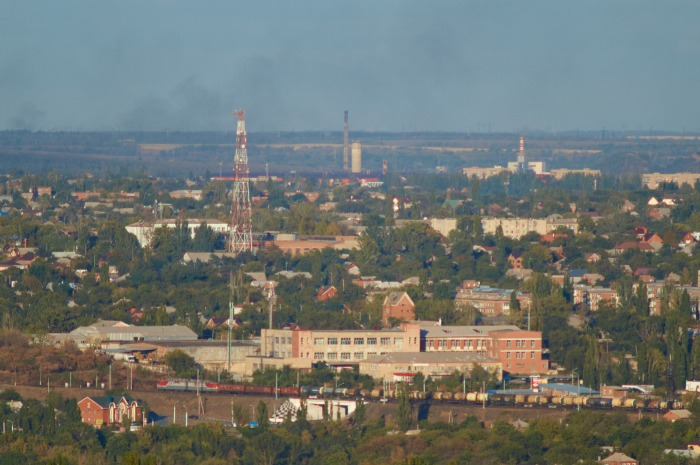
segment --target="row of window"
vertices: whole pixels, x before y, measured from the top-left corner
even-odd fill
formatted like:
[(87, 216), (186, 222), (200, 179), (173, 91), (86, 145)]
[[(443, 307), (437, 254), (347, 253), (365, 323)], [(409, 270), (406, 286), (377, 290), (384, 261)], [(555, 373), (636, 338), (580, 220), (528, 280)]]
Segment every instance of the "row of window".
[[(314, 360), (351, 360), (351, 355), (353, 360), (362, 360), (366, 357), (371, 357), (379, 355), (377, 352), (369, 352), (365, 354), (364, 352), (357, 352), (353, 353), (347, 352), (340, 353), (340, 359), (338, 356), (339, 354), (334, 352), (326, 354), (322, 352), (314, 352)], [(382, 355), (386, 354), (386, 352), (379, 353)], [(302, 358), (304, 355), (302, 353)], [(307, 355), (308, 358), (308, 352)]]
[[(391, 345), (392, 341), (391, 337), (381, 337), (383, 338), (370, 337), (366, 338), (362, 337), (349, 338), (351, 337), (343, 337), (339, 338), (335, 337), (329, 337), (327, 340), (327, 345), (338, 345), (339, 341), (341, 345), (365, 345), (365, 340), (367, 345), (377, 345), (379, 340), (380, 345), (386, 346)], [(314, 338), (313, 343), (316, 345), (326, 345), (326, 338)], [(393, 338), (393, 345), (402, 346), (404, 341), (403, 337), (399, 338)], [(414, 344), (417, 344), (417, 338), (414, 338)], [(306, 338), (306, 343), (309, 344), (309, 338)], [(303, 337), (302, 339), (302, 345), (304, 342)]]
[[(516, 356), (516, 359), (525, 359), (526, 357), (526, 352), (515, 352)], [(531, 350), (530, 354), (530, 358), (533, 359), (535, 358), (535, 352)], [(508, 350), (506, 359), (511, 359), (511, 352), (509, 351)]]
[[(451, 340), (451, 347), (458, 347), (471, 349), (474, 348), (486, 348), (486, 340)], [(450, 347), (449, 340), (437, 340), (437, 349)], [(433, 350), (435, 341), (431, 339), (428, 342), (428, 348)]]
[[(526, 346), (526, 340), (516, 340), (516, 348), (521, 348), (519, 347), (525, 348)], [(533, 348), (535, 347), (535, 340), (531, 340), (530, 343), (530, 347)], [(510, 348), (511, 346), (511, 340), (507, 340), (507, 347)]]
[(292, 338), (290, 337), (276, 337), (274, 338), (274, 342), (277, 346), (277, 344), (284, 344), (291, 345), (292, 343)]
[[(398, 372), (451, 372), (458, 371), (462, 373), (467, 373), (471, 371), (471, 366), (437, 366), (433, 365), (427, 366), (408, 366), (397, 366), (392, 369)], [(369, 368), (374, 371), (379, 369), (379, 365), (373, 365)]]

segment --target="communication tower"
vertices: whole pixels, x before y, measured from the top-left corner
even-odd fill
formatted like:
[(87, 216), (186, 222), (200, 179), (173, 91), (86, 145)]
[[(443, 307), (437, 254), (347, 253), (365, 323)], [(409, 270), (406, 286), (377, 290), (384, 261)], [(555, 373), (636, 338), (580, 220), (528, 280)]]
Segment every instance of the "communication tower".
[(249, 182), (249, 171), (247, 151), (247, 135), (245, 125), (244, 110), (238, 110), (231, 113), (238, 116), (236, 137), (235, 166), (230, 231), (229, 251), (236, 253), (253, 251), (252, 240), (252, 209)]

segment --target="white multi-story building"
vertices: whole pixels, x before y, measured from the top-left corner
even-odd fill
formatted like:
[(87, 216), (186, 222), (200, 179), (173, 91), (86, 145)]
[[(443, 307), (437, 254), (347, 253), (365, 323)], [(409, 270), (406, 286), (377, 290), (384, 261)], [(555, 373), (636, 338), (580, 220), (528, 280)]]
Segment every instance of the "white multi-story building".
[(542, 235), (552, 232), (561, 227), (569, 229), (576, 235), (578, 232), (578, 220), (574, 218), (569, 219), (563, 218), (559, 215), (554, 215), (543, 219), (521, 218), (493, 218), (489, 217), (481, 219), (482, 230), (484, 235), (495, 235), (499, 225), (502, 229), (503, 235), (516, 240), (532, 232)]
[[(128, 225), (125, 228), (129, 233), (135, 236), (141, 247), (150, 247), (155, 232), (157, 228), (166, 227), (172, 229), (176, 228), (178, 221), (177, 219), (162, 219), (151, 222), (142, 221)], [(196, 229), (204, 223), (211, 228), (214, 233), (221, 235), (228, 235), (230, 231), (230, 224), (214, 219), (186, 219), (187, 226), (192, 238), (194, 238)]]

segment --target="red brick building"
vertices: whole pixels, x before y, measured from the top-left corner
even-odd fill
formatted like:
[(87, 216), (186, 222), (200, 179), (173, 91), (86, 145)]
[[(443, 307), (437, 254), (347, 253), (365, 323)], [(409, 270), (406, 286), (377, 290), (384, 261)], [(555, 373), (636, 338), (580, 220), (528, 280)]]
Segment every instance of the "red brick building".
[(614, 386), (601, 386), (601, 397), (610, 398), (626, 398), (631, 390), (620, 386)]
[(549, 361), (542, 358), (542, 332), (520, 330), (516, 325), (486, 326), (445, 326), (432, 323), (421, 325), (421, 350), (427, 352), (470, 352), (500, 361), (504, 372), (523, 374), (535, 374), (549, 371)]
[(389, 322), (389, 318), (394, 318), (408, 321), (416, 319), (414, 311), (415, 307), (415, 303), (406, 292), (391, 292), (385, 299), (382, 308), (382, 323), (385, 327), (390, 326)]
[(128, 396), (115, 397), (110, 396), (106, 397), (87, 397), (77, 403), (81, 413), (82, 422), (98, 427), (104, 425), (121, 424), (125, 417), (130, 419), (131, 423), (142, 421), (142, 414), (141, 403)]
[(321, 301), (325, 301), (334, 298), (338, 295), (338, 291), (333, 285), (328, 287), (323, 287), (318, 290), (316, 297), (317, 300)]

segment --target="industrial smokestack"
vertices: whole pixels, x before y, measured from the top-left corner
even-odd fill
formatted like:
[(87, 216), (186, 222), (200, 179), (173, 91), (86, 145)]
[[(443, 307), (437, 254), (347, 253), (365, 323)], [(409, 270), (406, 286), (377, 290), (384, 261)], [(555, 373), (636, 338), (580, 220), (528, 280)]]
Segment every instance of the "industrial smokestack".
[(518, 171), (522, 172), (526, 171), (527, 167), (525, 159), (524, 142), (524, 137), (522, 136), (520, 137), (519, 148), (519, 152), (517, 157)]
[(343, 158), (343, 171), (348, 172), (350, 167), (349, 166), (349, 156), (348, 133), (348, 112), (347, 109), (344, 113), (344, 135)]

